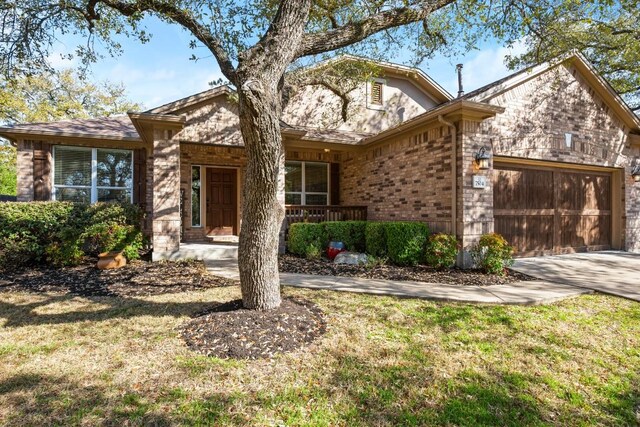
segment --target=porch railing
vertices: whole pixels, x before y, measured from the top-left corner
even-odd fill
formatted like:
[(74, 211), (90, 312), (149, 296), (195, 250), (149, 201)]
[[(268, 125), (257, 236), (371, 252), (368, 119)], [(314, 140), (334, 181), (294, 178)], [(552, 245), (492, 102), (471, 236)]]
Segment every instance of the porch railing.
[(285, 205), (285, 213), (286, 229), (291, 224), (299, 222), (313, 222), (336, 221), (367, 220), (367, 206), (354, 206), (308, 205)]

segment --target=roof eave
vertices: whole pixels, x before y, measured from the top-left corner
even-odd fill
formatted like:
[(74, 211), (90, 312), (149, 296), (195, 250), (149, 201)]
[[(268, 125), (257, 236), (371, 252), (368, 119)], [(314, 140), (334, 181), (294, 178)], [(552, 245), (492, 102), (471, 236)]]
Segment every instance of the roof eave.
[(492, 117), (505, 111), (505, 108), (488, 104), (465, 100), (454, 100), (428, 111), (393, 128), (386, 130), (371, 137), (365, 138), (360, 141), (359, 146), (368, 145), (385, 140), (396, 135), (407, 132), (430, 122), (437, 121), (439, 116), (451, 120), (468, 119), (481, 121)]
[(75, 138), (101, 140), (135, 142), (142, 142), (141, 137), (129, 137), (117, 135), (100, 135), (75, 132), (40, 131), (36, 131), (24, 129), (18, 129), (7, 127), (0, 127), (0, 136), (15, 142), (16, 141), (22, 139), (34, 138), (35, 139), (44, 137), (49, 138)]

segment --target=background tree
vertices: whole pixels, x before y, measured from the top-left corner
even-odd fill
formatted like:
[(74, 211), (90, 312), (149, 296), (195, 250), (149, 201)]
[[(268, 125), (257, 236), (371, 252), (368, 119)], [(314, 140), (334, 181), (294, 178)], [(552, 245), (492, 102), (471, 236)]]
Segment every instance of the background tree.
[(252, 309), (271, 309), (281, 304), (277, 257), (279, 232), (285, 211), (278, 198), (278, 188), (284, 174), (284, 155), (279, 121), (286, 84), (285, 73), (293, 63), (309, 63), (332, 54), (349, 51), (381, 59), (393, 51), (412, 49), (416, 59), (424, 59), (440, 51), (452, 52), (448, 37), (452, 35), (451, 19), (467, 29), (461, 36), (466, 46), (473, 46), (480, 37), (493, 36), (509, 42), (523, 37), (530, 19), (559, 1), (498, 0), (151, 0), (13, 0), (0, 5), (1, 23), (0, 40), (1, 66), (5, 73), (28, 73), (36, 66), (46, 68), (46, 60), (59, 34), (71, 31), (87, 37), (88, 43), (77, 48), (84, 64), (97, 59), (92, 41), (100, 38), (113, 54), (121, 47), (111, 38), (115, 34), (125, 34), (146, 41), (149, 36), (140, 25), (145, 15), (153, 15), (166, 22), (179, 25), (193, 35), (192, 48), (201, 45), (210, 51), (224, 75), (237, 89), (240, 126), (246, 150), (247, 166), (243, 187), (243, 219), (239, 249), (239, 264), (243, 305)]
[(0, 82), (0, 122), (9, 123), (44, 122), (78, 118), (105, 117), (141, 108), (141, 106), (128, 100), (124, 86), (106, 81), (97, 84), (89, 81), (85, 77), (70, 69), (58, 71), (41, 71), (35, 74), (17, 75), (12, 79), (3, 78)]
[(510, 58), (509, 64), (511, 68), (515, 68), (542, 62), (576, 49), (583, 53), (603, 76), (608, 80), (615, 90), (623, 96), (633, 111), (640, 112), (640, 0), (620, 0), (602, 3), (575, 1), (562, 2), (553, 9), (537, 15), (527, 24), (529, 31), (525, 39), (527, 50), (526, 54)]
[(5, 144), (0, 140), (0, 195), (16, 195), (16, 149), (8, 144)]

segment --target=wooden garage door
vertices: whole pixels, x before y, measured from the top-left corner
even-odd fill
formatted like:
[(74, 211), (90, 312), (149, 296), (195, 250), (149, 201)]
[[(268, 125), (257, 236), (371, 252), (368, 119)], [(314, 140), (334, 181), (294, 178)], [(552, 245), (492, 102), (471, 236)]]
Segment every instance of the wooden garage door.
[(593, 250), (605, 250), (611, 248), (611, 174), (607, 172), (578, 171), (562, 169), (517, 167), (509, 165), (497, 165), (494, 169), (494, 209), (495, 231), (503, 235), (516, 249), (518, 255), (525, 256)]

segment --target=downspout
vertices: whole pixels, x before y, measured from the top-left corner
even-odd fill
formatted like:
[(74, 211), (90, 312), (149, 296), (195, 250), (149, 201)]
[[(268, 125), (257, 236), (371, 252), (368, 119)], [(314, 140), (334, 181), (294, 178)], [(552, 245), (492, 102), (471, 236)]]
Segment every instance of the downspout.
[(438, 121), (442, 124), (449, 127), (451, 131), (451, 142), (452, 146), (451, 153), (452, 158), (451, 165), (452, 184), (451, 215), (451, 234), (457, 235), (457, 129), (454, 123), (447, 121), (440, 114), (438, 117)]

